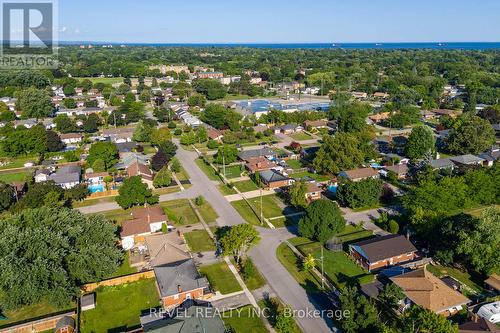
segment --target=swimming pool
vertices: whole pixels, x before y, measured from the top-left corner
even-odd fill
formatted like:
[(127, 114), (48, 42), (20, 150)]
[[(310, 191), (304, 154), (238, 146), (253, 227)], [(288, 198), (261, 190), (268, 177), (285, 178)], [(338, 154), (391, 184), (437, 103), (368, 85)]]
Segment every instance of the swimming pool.
[(100, 184), (95, 184), (97, 185), (90, 185), (89, 184), (88, 189), (90, 193), (104, 192), (104, 185)]
[(337, 190), (338, 186), (336, 185), (331, 185), (329, 186), (328, 187), (328, 191), (333, 194), (336, 194), (337, 192)]

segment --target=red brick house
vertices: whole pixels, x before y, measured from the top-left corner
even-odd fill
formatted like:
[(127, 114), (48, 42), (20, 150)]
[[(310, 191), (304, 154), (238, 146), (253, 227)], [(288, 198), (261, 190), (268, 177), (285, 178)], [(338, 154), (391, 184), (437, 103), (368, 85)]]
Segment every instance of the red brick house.
[(186, 260), (172, 263), (154, 267), (154, 269), (157, 285), (162, 301), (163, 307), (166, 309), (172, 309), (182, 304), (185, 300), (192, 299), (200, 299), (208, 290), (209, 285), (207, 279), (200, 275), (194, 263), (193, 259), (188, 259)]
[(350, 245), (349, 246), (351, 256), (362, 266), (369, 271), (375, 270), (395, 265), (413, 260), (417, 257), (417, 250), (412, 243), (403, 236), (391, 234), (386, 236), (379, 237), (363, 241)]
[(290, 186), (294, 180), (286, 176), (275, 170), (266, 170), (259, 172), (260, 179), (264, 189), (268, 190), (273, 189)]
[(256, 158), (251, 158), (247, 160), (247, 162), (245, 166), (248, 171), (253, 174), (253, 173), (268, 170), (272, 168), (276, 167), (276, 163), (275, 163), (264, 157), (254, 157)]

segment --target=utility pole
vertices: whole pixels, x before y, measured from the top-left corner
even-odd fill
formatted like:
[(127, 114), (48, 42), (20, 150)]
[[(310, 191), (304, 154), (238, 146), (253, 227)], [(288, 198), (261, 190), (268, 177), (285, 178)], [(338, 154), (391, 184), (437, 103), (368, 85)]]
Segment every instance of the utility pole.
[(225, 157), (223, 154), (222, 158), (223, 156), (223, 171), (224, 177), (226, 177), (226, 173), (225, 162)]

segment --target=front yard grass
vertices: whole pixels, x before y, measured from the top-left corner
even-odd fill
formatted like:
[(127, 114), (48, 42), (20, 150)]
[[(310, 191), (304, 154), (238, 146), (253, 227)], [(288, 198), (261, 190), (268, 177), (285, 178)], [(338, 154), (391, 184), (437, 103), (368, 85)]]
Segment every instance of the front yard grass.
[(304, 165), (301, 160), (287, 160), (286, 163), (289, 167), (295, 170), (296, 169), (300, 169), (304, 167)]
[[(323, 253), (325, 273), (329, 279), (336, 287), (341, 288), (349, 284), (353, 284), (358, 283), (362, 284), (371, 282), (374, 276), (353, 261), (345, 251), (331, 251), (324, 249)], [(307, 243), (305, 239), (301, 238), (301, 244), (296, 246), (299, 251), (305, 256), (312, 254), (314, 258), (318, 259), (318, 264), (321, 257), (321, 251), (322, 243), (311, 241)]]
[(200, 169), (205, 173), (210, 180), (216, 181), (220, 181), (220, 179), (216, 174), (214, 169), (209, 165), (205, 164), (205, 162), (201, 159), (196, 159), (195, 162)]
[(225, 312), (221, 315), (226, 327), (230, 329), (231, 332), (238, 333), (245, 333), (249, 332), (256, 333), (267, 333), (268, 331), (264, 324), (262, 320), (255, 309), (250, 305), (248, 305), (243, 307)]
[(264, 286), (266, 282), (250, 258), (247, 258), (244, 263), (244, 265), (250, 265), (254, 268), (247, 271), (248, 276), (245, 276), (243, 270), (239, 266), (233, 258), (231, 261), (238, 270), (247, 287), (251, 290), (255, 290), (260, 288)]
[(226, 262), (221, 262), (214, 264), (205, 266), (201, 266), (199, 270), (202, 275), (206, 276), (212, 288), (218, 291), (223, 294), (229, 294), (235, 292), (241, 291), (242, 289), (238, 282), (230, 270)]
[(141, 311), (156, 307), (160, 305), (160, 298), (158, 294), (155, 279), (146, 279), (135, 282), (118, 286), (101, 288), (97, 290), (96, 297), (96, 308), (81, 313), (81, 331), (85, 333), (117, 331), (127, 331), (131, 329), (140, 327), (140, 317)]
[(247, 180), (243, 181), (237, 182), (233, 184), (240, 192), (247, 192), (257, 190), (260, 188), (251, 180)]
[(188, 225), (200, 223), (197, 216), (195, 212), (189, 203), (188, 199), (179, 199), (175, 200), (162, 202), (161, 201), (160, 206), (164, 209), (165, 213), (170, 221), (177, 225)]
[(84, 207), (91, 206), (102, 203), (115, 202), (115, 196), (108, 196), (106, 197), (97, 198), (93, 199), (89, 199), (80, 201), (74, 201), (73, 203), (73, 207), (75, 208), (80, 207)]
[(210, 204), (206, 201), (200, 206), (198, 206), (198, 210), (203, 219), (206, 223), (210, 223), (215, 222), (218, 217), (218, 215)]
[[(241, 176), (241, 172), (242, 172), (241, 166), (237, 165), (235, 166), (230, 166), (225, 168), (225, 175), (227, 179), (239, 178)], [(222, 174), (224, 174), (224, 170), (220, 165), (219, 167), (219, 172)]]
[(285, 268), (304, 289), (308, 292), (314, 293), (322, 291), (321, 286), (321, 280), (313, 273), (302, 269), (302, 262), (300, 258), (291, 250), (287, 244), (283, 243), (278, 247), (276, 254), (277, 258)]
[(232, 188), (225, 184), (222, 184), (218, 186), (220, 192), (225, 196), (230, 195), (237, 194), (237, 192)]
[(310, 135), (304, 132), (298, 132), (296, 133), (288, 135), (293, 139), (297, 141), (303, 141), (312, 139), (314, 138)]
[[(254, 208), (255, 213), (245, 200), (236, 201), (231, 203), (233, 206), (248, 223), (255, 225), (261, 225), (260, 220), (260, 197), (248, 199)], [(262, 199), (263, 214), (265, 218), (269, 218), (276, 217), (283, 215), (283, 211), (276, 202), (277, 198), (273, 195), (266, 195)]]
[(180, 171), (176, 173), (175, 174), (180, 182), (184, 181), (188, 181), (190, 179), (189, 175), (185, 169), (181, 166), (180, 169)]
[(196, 252), (202, 252), (215, 251), (216, 249), (214, 242), (210, 237), (206, 230), (196, 230), (186, 233), (184, 233), (184, 237), (191, 251)]

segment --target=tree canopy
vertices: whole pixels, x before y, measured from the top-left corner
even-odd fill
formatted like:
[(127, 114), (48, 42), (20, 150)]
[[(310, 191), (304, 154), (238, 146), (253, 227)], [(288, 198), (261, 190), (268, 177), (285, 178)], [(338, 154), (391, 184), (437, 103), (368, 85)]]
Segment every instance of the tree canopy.
[(79, 285), (100, 280), (107, 277), (117, 270), (123, 256), (117, 245), (116, 226), (99, 215), (85, 215), (75, 210), (56, 208), (42, 208), (38, 209), (28, 209), (0, 221), (1, 232), (0, 237), (0, 283), (1, 293), (0, 304), (3, 308), (12, 309), (24, 305), (35, 304), (45, 299), (56, 305), (67, 305), (71, 299), (79, 294)]
[(154, 195), (151, 189), (149, 189), (147, 185), (143, 183), (140, 176), (132, 176), (134, 177), (127, 178), (119, 189), (119, 195), (116, 199), (116, 202), (124, 209), (139, 205), (150, 204), (150, 205), (158, 203), (159, 199), (158, 195)]
[(413, 160), (422, 158), (427, 155), (432, 156), (435, 151), (435, 147), (436, 141), (432, 129), (427, 126), (421, 125), (413, 128), (407, 143), (405, 147), (405, 155)]
[(345, 229), (346, 222), (342, 215), (340, 210), (336, 204), (329, 200), (321, 199), (311, 203), (306, 209), (304, 217), (299, 221), (299, 234), (304, 237), (316, 240), (324, 243), (340, 232)]
[(339, 133), (334, 136), (325, 136), (323, 139), (324, 141), (316, 155), (313, 164), (314, 168), (319, 172), (332, 174), (336, 174), (343, 170), (348, 170), (356, 168), (363, 162), (365, 157), (363, 152), (360, 148), (361, 143), (356, 136), (348, 133)]
[(89, 150), (89, 154), (87, 158), (87, 163), (92, 166), (97, 159), (104, 161), (105, 169), (108, 170), (114, 166), (118, 161), (119, 154), (118, 149), (114, 143), (110, 142), (97, 142), (91, 145)]

